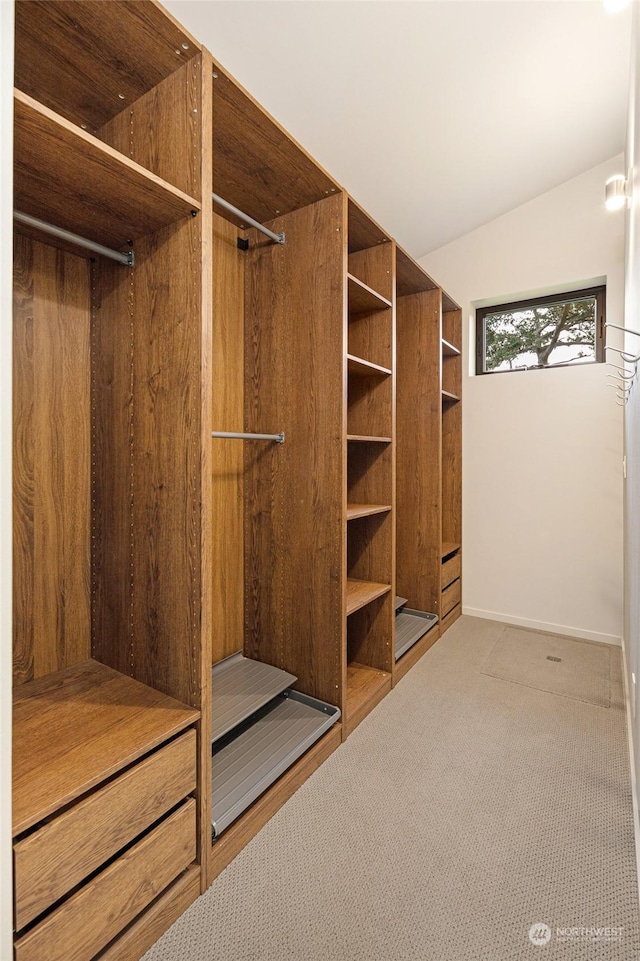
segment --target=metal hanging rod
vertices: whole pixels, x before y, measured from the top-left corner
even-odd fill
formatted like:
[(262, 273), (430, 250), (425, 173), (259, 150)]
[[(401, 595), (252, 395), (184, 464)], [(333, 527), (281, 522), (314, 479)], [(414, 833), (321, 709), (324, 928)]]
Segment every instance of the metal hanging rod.
[(274, 434), (252, 433), (217, 431), (211, 431), (211, 437), (218, 438), (245, 440), (265, 440), (274, 441), (281, 444), (285, 443), (285, 437), (284, 432)]
[(617, 365), (608, 362), (608, 366), (612, 367), (620, 373), (616, 374), (609, 374), (606, 376), (616, 377), (620, 377), (626, 380), (633, 380), (636, 375), (636, 370), (630, 371)]
[(63, 240), (68, 241), (78, 246), (116, 261), (127, 266), (134, 266), (134, 254), (132, 249), (125, 253), (116, 251), (82, 237), (64, 229), (57, 227), (39, 219), (18, 211), (14, 210), (13, 214), (14, 220), (25, 225), (30, 226)]
[(640, 331), (633, 330), (622, 326), (611, 323), (605, 322), (605, 328), (613, 328), (622, 331), (626, 333), (633, 334), (640, 337)]
[(237, 216), (243, 221), (252, 226), (270, 238), (276, 243), (281, 244), (285, 244), (285, 236), (284, 232), (276, 233), (272, 231), (230, 203), (214, 193), (213, 194), (213, 200), (218, 204), (231, 213)]

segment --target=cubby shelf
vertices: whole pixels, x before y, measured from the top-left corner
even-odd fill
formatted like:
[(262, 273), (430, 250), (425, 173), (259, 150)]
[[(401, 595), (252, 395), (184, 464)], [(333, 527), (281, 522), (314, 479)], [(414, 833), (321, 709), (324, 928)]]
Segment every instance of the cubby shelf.
[(455, 403), (460, 401), (460, 397), (446, 390), (442, 389), (442, 402), (447, 404), (451, 403)]
[(443, 355), (450, 356), (458, 356), (462, 353), (458, 348), (443, 338), (441, 342), (442, 344), (442, 351)]
[(346, 603), (346, 612), (348, 616), (378, 598), (384, 595), (391, 590), (391, 585), (367, 581), (363, 581), (351, 578), (347, 578)]
[(189, 216), (201, 206), (197, 201), (20, 91), (14, 90), (15, 125), (15, 152), (14, 207), (20, 211), (107, 246), (121, 248), (129, 246), (129, 242)]
[(349, 315), (354, 316), (371, 313), (376, 311), (388, 309), (392, 307), (392, 302), (378, 293), (370, 287), (351, 274), (348, 274), (348, 295)]
[(382, 513), (386, 513), (392, 510), (391, 505), (361, 504), (348, 504), (347, 507), (346, 517), (347, 521)]
[(355, 434), (348, 434), (346, 439), (350, 442), (365, 443), (377, 443), (386, 444), (391, 443), (392, 439), (390, 436), (375, 436)]
[(348, 716), (355, 718), (359, 713), (364, 711), (369, 703), (382, 695), (386, 687), (390, 688), (391, 682), (391, 675), (387, 673), (357, 662), (350, 662), (347, 666), (347, 706)]
[(212, 670), (212, 742), (218, 740), (296, 682), (297, 678), (292, 674), (273, 666), (245, 657), (239, 652), (217, 663)]
[(392, 374), (391, 369), (373, 363), (351, 354), (347, 354), (348, 370), (350, 375), (362, 377), (386, 377)]
[(442, 545), (442, 555), (441, 555), (443, 559), (451, 554), (454, 554), (458, 550), (459, 550), (461, 545), (459, 543), (451, 542), (443, 542)]

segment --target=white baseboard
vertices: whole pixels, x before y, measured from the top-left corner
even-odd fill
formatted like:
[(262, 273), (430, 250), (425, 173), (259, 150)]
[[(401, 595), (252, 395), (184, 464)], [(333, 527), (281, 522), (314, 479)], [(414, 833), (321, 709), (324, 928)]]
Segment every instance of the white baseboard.
[(636, 858), (636, 866), (638, 878), (638, 890), (640, 895), (640, 812), (638, 801), (633, 730), (633, 719), (630, 700), (627, 665), (626, 645), (622, 644), (623, 666), (623, 676), (627, 723), (628, 742), (632, 795), (633, 817)]
[(595, 632), (584, 629), (542, 622), (500, 613), (471, 608), (462, 606), (462, 614), (497, 621), (534, 630), (574, 637), (621, 647), (623, 639), (619, 636)]

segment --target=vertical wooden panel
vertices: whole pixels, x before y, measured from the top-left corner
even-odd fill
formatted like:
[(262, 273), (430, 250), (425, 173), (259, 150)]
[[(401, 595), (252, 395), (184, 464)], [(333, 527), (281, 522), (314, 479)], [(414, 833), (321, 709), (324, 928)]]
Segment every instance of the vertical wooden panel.
[[(244, 449), (243, 442), (210, 438), (213, 487), (211, 509), (214, 521), (213, 530), (214, 543), (212, 567), (213, 599), (212, 654), (214, 663), (243, 648), (244, 636)], [(242, 431), (244, 426), (244, 271), (247, 254), (237, 247), (238, 228), (214, 214), (213, 247), (214, 276), (213, 337), (213, 413), (210, 428), (217, 430)]]
[[(442, 542), (462, 543), (462, 457), (461, 453), (462, 411), (460, 402), (443, 404), (442, 418)], [(461, 355), (443, 357), (443, 387), (460, 398), (462, 386), (462, 362)], [(461, 342), (461, 310), (443, 312), (443, 337), (455, 346), (459, 346)]]
[(108, 144), (197, 200), (201, 200), (200, 154), (191, 150), (194, 135), (200, 137), (201, 106), (199, 101), (202, 70), (202, 55), (197, 55), (111, 120), (98, 132), (98, 136)]
[(384, 297), (392, 300), (393, 292), (393, 280), (391, 263), (392, 259), (392, 244), (380, 244), (376, 246), (350, 253), (348, 257), (348, 268), (350, 273)]
[(301, 691), (334, 703), (339, 699), (344, 621), (342, 614), (344, 465), (343, 456), (343, 278), (344, 202), (337, 195), (278, 219), (273, 229), (286, 231), (286, 245), (263, 244), (253, 236), (246, 272), (245, 405), (247, 430), (286, 433), (286, 444), (246, 444), (245, 515), (246, 617), (245, 653), (296, 673)]
[(134, 268), (127, 268), (101, 258), (93, 267), (92, 300), (92, 435), (93, 451), (92, 474), (92, 656), (126, 675), (133, 675), (133, 560), (135, 547), (133, 535), (134, 421), (135, 410), (133, 368), (134, 328), (133, 304), (134, 296)]
[(409, 599), (409, 607), (438, 613), (440, 586), (440, 514), (441, 510), (440, 457), (441, 438), (440, 431), (441, 409), (440, 384), (440, 290), (432, 290), (398, 298), (397, 307), (397, 592)]
[(90, 312), (89, 263), (83, 258), (18, 236), (15, 250), (16, 284), (14, 328), (16, 386), (14, 397), (14, 453), (15, 463), (14, 516), (16, 523), (14, 572), (16, 674), (18, 682), (41, 676), (87, 658), (90, 647), (90, 380), (89, 376)]

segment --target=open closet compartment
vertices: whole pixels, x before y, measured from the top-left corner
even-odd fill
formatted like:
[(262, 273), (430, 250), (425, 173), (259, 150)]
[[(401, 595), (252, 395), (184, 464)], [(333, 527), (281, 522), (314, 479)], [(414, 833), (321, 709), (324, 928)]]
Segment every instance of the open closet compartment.
[(442, 295), (442, 533), (441, 560), (441, 593), (440, 614), (442, 621), (441, 634), (461, 615), (461, 588), (462, 492), (461, 477), (462, 471), (461, 452), (462, 414), (461, 396), (462, 374), (461, 340), (462, 336), (461, 310), (443, 290)]
[(396, 402), (397, 422), (396, 581), (398, 593), (406, 599), (396, 615), (396, 658), (394, 666), (394, 681), (399, 679), (440, 636), (440, 607), (442, 476), (441, 443), (441, 292), (436, 283), (402, 250), (398, 247), (396, 278), (397, 343), (397, 387)]
[[(222, 659), (238, 653), (246, 660), (286, 672), (294, 678), (285, 691), (254, 710), (214, 745), (212, 769), (213, 804), (216, 838), (212, 851), (214, 877), (340, 742), (342, 617), (343, 543), (340, 533), (343, 505), (342, 374), (344, 199), (340, 189), (219, 65), (213, 66), (213, 109), (214, 194), (278, 235), (284, 233), (284, 243), (275, 242), (226, 207), (214, 204), (213, 247), (214, 275), (213, 320), (214, 352), (212, 430), (256, 434), (284, 432), (285, 442), (212, 438), (213, 511), (220, 520), (213, 546), (213, 592), (220, 602), (213, 621), (214, 688)], [(243, 544), (239, 557), (230, 559), (228, 543)], [(234, 779), (234, 757), (245, 767), (239, 782)]]
[[(210, 158), (200, 126), (210, 114), (210, 92), (201, 82), (209, 57), (154, 2), (40, 2), (16, 3), (15, 209), (45, 226), (28, 226), (16, 218), (14, 265), (14, 709), (15, 959), (93, 958), (109, 944), (121, 952), (131, 940), (144, 951), (199, 893), (204, 869), (200, 830), (208, 798), (195, 779), (202, 760), (200, 726), (210, 727), (202, 666), (210, 660), (207, 634), (209, 573), (200, 548), (206, 534), (199, 507), (210, 491), (200, 465), (206, 455), (200, 411), (207, 404), (206, 355), (210, 317), (203, 251), (210, 229), (202, 172)], [(53, 234), (58, 227), (111, 251), (99, 252)]]
[(346, 456), (346, 582), (345, 603), (346, 631), (344, 655), (346, 671), (342, 728), (346, 737), (391, 688), (393, 638), (395, 466), (394, 462), (395, 434), (395, 319), (394, 296), (395, 244), (350, 197), (347, 204), (347, 253), (346, 266), (347, 316), (345, 346), (346, 391), (345, 404), (347, 431)]

